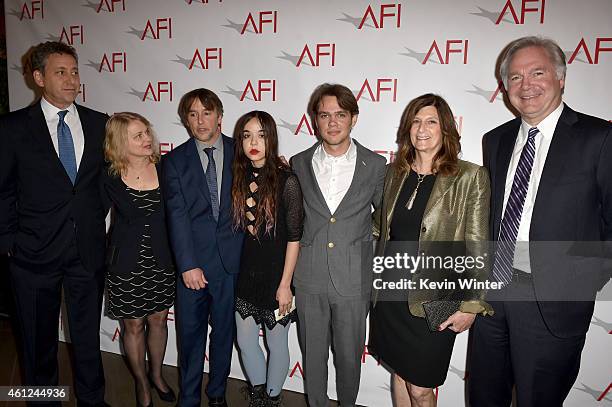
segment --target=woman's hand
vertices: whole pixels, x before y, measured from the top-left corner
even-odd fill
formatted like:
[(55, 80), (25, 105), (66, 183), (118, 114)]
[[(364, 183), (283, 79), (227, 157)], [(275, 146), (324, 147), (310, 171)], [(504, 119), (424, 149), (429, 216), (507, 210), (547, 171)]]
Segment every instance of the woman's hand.
[(476, 316), (475, 314), (460, 312), (462, 311), (458, 311), (453, 314), (444, 322), (439, 326), (439, 331), (442, 331), (448, 327), (453, 331), (457, 333), (460, 333), (470, 328), (474, 321)]
[(289, 286), (280, 285), (277, 290), (276, 295), (276, 299), (279, 304), (279, 315), (284, 316), (290, 312), (293, 296), (293, 295)]

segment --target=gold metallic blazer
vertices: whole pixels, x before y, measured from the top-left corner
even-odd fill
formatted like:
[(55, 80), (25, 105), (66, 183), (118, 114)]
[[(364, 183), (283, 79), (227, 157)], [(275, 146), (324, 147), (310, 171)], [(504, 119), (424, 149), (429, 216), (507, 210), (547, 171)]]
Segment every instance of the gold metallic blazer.
[[(485, 168), (463, 160), (458, 161), (459, 170), (457, 174), (449, 176), (438, 175), (424, 212), (419, 238), (419, 253), (427, 254), (428, 242), (465, 242), (467, 255), (479, 255), (487, 247), (490, 198), (490, 183), (488, 173)], [(389, 165), (386, 173), (382, 203), (379, 210), (374, 213), (374, 233), (379, 239), (375, 256), (384, 256), (386, 243), (389, 239), (390, 225), (396, 205), (403, 206), (406, 202), (398, 202), (398, 197), (409, 172), (397, 172), (395, 166)], [(474, 313), (493, 314), (492, 307), (483, 300), (485, 292), (481, 289), (462, 292), (464, 300), (459, 309), (464, 312)], [(441, 291), (429, 289), (424, 290), (410, 289), (409, 302), (410, 311), (414, 316), (425, 317), (421, 303), (428, 301), (442, 299)], [(462, 276), (483, 281), (487, 279), (489, 267), (478, 270), (471, 270), (470, 275)], [(412, 282), (422, 278), (430, 278), (425, 271), (412, 274)], [(376, 305), (376, 292), (373, 299)]]

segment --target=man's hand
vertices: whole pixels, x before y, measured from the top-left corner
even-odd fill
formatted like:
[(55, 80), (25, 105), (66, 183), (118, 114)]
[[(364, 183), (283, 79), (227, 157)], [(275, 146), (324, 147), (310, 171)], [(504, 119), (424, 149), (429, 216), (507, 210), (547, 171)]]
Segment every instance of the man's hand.
[(448, 327), (454, 332), (459, 333), (464, 331), (470, 328), (474, 321), (476, 316), (475, 314), (460, 312), (462, 311), (458, 311), (453, 314), (444, 322), (440, 326), (438, 331), (442, 331)]
[(205, 288), (208, 283), (201, 268), (193, 268), (195, 269), (188, 270), (182, 273), (182, 278), (184, 283), (186, 287), (190, 289), (197, 290)]

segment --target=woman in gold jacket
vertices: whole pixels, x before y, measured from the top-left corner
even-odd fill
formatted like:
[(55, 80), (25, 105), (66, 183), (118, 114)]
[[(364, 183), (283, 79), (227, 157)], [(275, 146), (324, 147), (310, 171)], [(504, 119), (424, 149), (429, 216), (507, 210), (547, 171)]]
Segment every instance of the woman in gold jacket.
[[(390, 290), (375, 290), (374, 304), (370, 318), (370, 348), (393, 372), (393, 390), (394, 406), (436, 406), (433, 388), (445, 382), (456, 334), (470, 328), (477, 313), (492, 314), (492, 308), (483, 300), (484, 290), (454, 290), (450, 283), (440, 288), (425, 288), (420, 282), (452, 281), (451, 277), (483, 282), (487, 276), (485, 248), (488, 237), (488, 226), (490, 187), (486, 169), (475, 164), (457, 159), (461, 149), (459, 136), (451, 109), (442, 97), (431, 94), (426, 94), (412, 100), (403, 112), (397, 135), (398, 151), (395, 161), (389, 165), (385, 180), (383, 201), (379, 211), (375, 212), (375, 230), (380, 236), (376, 257), (396, 256), (398, 244), (404, 249), (410, 245), (408, 256), (425, 257), (429, 255), (454, 254), (453, 260), (459, 257), (480, 258), (482, 267), (458, 267), (451, 273), (419, 267), (411, 272), (399, 266), (393, 270), (385, 270), (381, 280), (386, 281), (393, 274), (392, 281), (409, 280), (412, 285), (408, 287), (408, 304), (403, 290), (399, 300), (388, 294)], [(439, 326), (438, 331), (431, 332), (424, 317), (423, 302), (448, 299), (449, 291), (462, 300), (458, 310)], [(380, 289), (380, 283), (375, 282), (374, 287)]]

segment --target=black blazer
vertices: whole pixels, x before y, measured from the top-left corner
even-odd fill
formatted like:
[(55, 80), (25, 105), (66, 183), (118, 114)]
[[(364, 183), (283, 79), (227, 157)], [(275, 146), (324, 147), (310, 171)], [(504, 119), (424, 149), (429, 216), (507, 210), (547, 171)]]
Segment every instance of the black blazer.
[[(111, 176), (105, 169), (102, 174), (102, 193), (106, 208), (111, 205), (114, 209), (106, 259), (106, 263), (109, 273), (128, 273), (135, 268), (139, 254), (141, 240), (146, 222), (150, 225), (152, 250), (159, 266), (164, 268), (172, 265), (172, 258), (167, 233), (164, 202), (162, 193), (160, 210), (148, 216), (144, 216), (133, 203), (132, 198), (126, 190), (126, 186), (119, 176)], [(161, 165), (157, 163), (156, 167), (161, 190), (162, 177), (161, 172)]]
[(30, 106), (0, 117), (0, 135), (2, 142), (0, 150), (0, 253), (11, 252), (13, 261), (43, 269), (38, 266), (59, 264), (63, 253), (75, 237), (81, 260), (86, 269), (93, 272), (102, 271), (104, 263), (105, 216), (99, 192), (99, 175), (104, 164), (103, 145), (105, 125), (108, 115), (77, 105), (85, 141), (83, 153), (74, 187), (61, 163), (52, 142), (40, 103)]
[[(612, 124), (600, 119), (582, 114), (564, 106), (563, 110), (555, 130), (539, 184), (530, 227), (530, 259), (536, 297), (543, 317), (550, 331), (557, 336), (565, 337), (584, 334), (588, 329), (594, 306), (593, 299), (596, 293), (610, 278), (610, 272), (604, 268), (602, 257), (609, 255), (601, 242), (612, 241)], [(484, 165), (489, 171), (491, 178), (492, 199), (490, 217), (491, 240), (497, 240), (502, 216), (505, 182), (511, 155), (521, 122), (518, 117), (485, 134), (483, 141)], [(602, 248), (604, 252), (597, 252), (597, 247)]]

